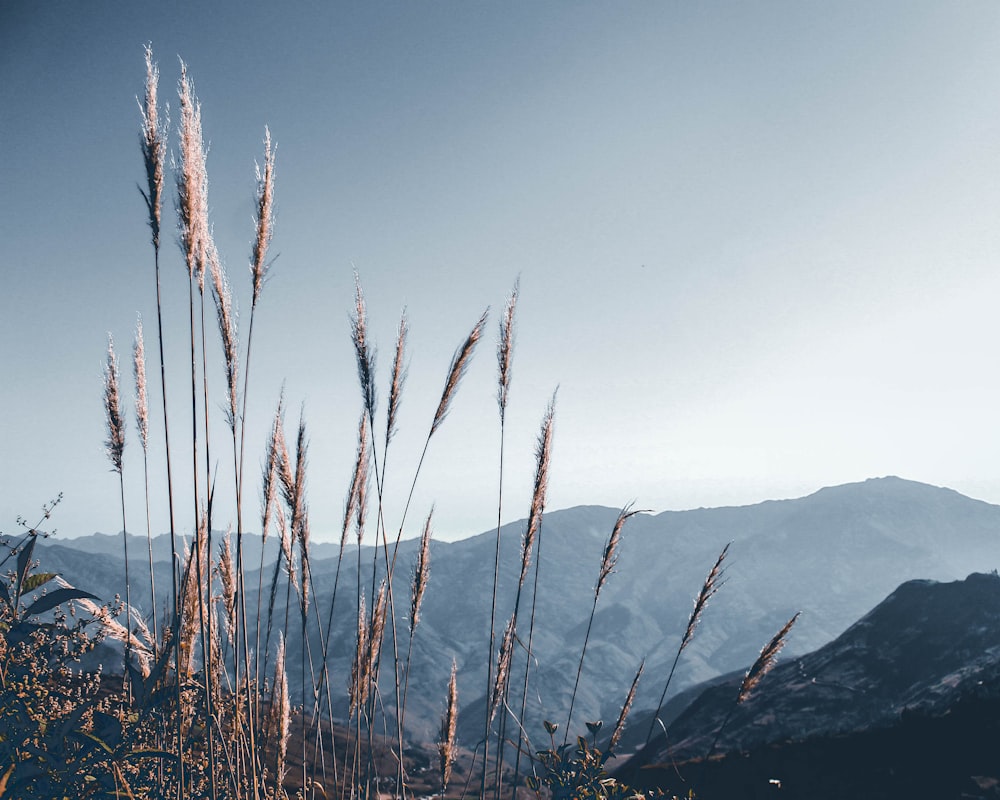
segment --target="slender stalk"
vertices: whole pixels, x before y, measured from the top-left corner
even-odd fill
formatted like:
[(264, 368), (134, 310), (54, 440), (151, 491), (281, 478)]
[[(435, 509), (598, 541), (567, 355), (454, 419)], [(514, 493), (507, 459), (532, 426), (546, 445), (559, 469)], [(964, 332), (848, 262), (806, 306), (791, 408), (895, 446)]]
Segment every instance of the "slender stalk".
[(144, 98), (140, 105), (143, 121), (140, 140), (147, 180), (147, 190), (140, 189), (147, 207), (154, 255), (158, 339), (164, 437), (169, 529), (171, 548), (171, 594), (172, 602), (171, 643), (174, 651), (176, 719), (177, 764), (176, 797), (180, 800), (185, 787), (185, 773), (183, 759), (183, 737), (179, 710), (181, 706), (180, 653), (176, 645), (179, 628), (180, 599), (178, 581), (180, 564), (177, 544), (173, 494), (172, 471), (164, 348), (161, 287), (159, 259), (162, 203), (166, 146), (166, 133), (170, 122), (159, 120), (158, 89), (159, 70), (153, 60), (151, 48), (148, 44), (145, 48), (146, 77)]
[(149, 485), (148, 452), (149, 422), (144, 342), (141, 316), (137, 321), (133, 352), (133, 369), (136, 387), (136, 424), (143, 452), (144, 482), (148, 556), (151, 598), (152, 637), (154, 645), (158, 647), (157, 610), (151, 527)]
[[(256, 171), (257, 183), (257, 202), (256, 235), (250, 264), (253, 290), (249, 325), (248, 329), (240, 426), (239, 459), (235, 466), (237, 515), (237, 565), (239, 604), (239, 613), (242, 627), (247, 693), (246, 701), (249, 715), (248, 725), (251, 759), (251, 779), (255, 799), (259, 796), (259, 784), (256, 741), (257, 717), (258, 710), (250, 697), (250, 661), (243, 559), (242, 494), (245, 445), (247, 401), (253, 326), (257, 304), (260, 298), (268, 269), (267, 255), (273, 231), (274, 151), (272, 147), (269, 129), (265, 127), (264, 145), (265, 151), (263, 172), (258, 164)], [(259, 647), (259, 618), (258, 614), (257, 641)], [(234, 426), (234, 454), (236, 446)], [(263, 541), (261, 555), (263, 559)], [(237, 662), (237, 680), (239, 667)], [(267, 534), (262, 533), (262, 540)]]
[[(359, 421), (357, 454), (351, 483), (346, 500), (337, 564), (326, 628), (326, 635), (322, 655), (321, 680), (326, 687), (331, 725), (333, 720), (332, 697), (329, 682), (328, 649), (331, 639), (335, 604), (341, 569), (348, 533), (360, 507), (364, 502), (365, 487), (368, 481), (368, 472), (369, 456), (366, 417), (363, 413)], [(364, 522), (364, 511), (355, 523), (359, 529), (363, 528)]]
[(401, 742), (403, 737), (403, 723), (405, 719), (405, 711), (412, 653), (415, 631), (420, 619), (420, 611), (429, 578), (430, 552), (430, 543), (432, 532), (431, 524), (433, 513), (432, 509), (425, 522), (414, 570), (411, 586), (409, 637), (404, 671), (401, 710), (399, 721), (399, 732)]
[[(202, 138), (200, 105), (194, 93), (193, 85), (187, 74), (186, 65), (182, 62), (179, 89), (181, 120), (179, 135), (181, 160), (178, 182), (178, 207), (180, 218), (181, 243), (189, 278), (189, 316), (191, 356), (192, 450), (192, 476), (196, 539), (196, 577), (199, 593), (204, 585), (204, 566), (201, 562), (202, 545), (201, 541), (198, 458), (197, 364), (194, 289), (197, 281), (199, 296), (204, 297), (204, 270), (207, 258), (208, 239), (207, 202), (207, 179), (205, 169), (205, 153)], [(206, 725), (208, 748), (211, 798), (216, 798), (214, 736), (212, 725)], [(205, 618), (204, 603), (198, 602), (203, 658), (207, 661), (209, 653), (209, 623)], [(212, 719), (212, 699), (210, 670), (204, 668), (205, 707), (207, 718)], [(202, 333), (204, 333), (204, 316), (202, 303)], [(210, 534), (211, 518), (206, 525)], [(207, 406), (207, 385), (204, 392)], [(209, 493), (209, 511), (212, 498)]]
[(703, 768), (714, 751), (722, 734), (732, 717), (737, 707), (747, 700), (752, 694), (766, 675), (776, 664), (777, 658), (784, 646), (788, 635), (801, 613), (797, 611), (762, 649), (760, 653), (743, 678), (736, 698), (722, 724), (717, 730), (703, 761)]
[(645, 659), (643, 659), (632, 682), (628, 693), (617, 720), (608, 744), (607, 752), (612, 753), (616, 748), (624, 731), (625, 723), (635, 698), (637, 687), (644, 670)]
[(646, 745), (650, 742), (656, 724), (664, 725), (658, 716), (664, 704), (668, 689), (675, 672), (680, 656), (692, 639), (703, 612), (708, 602), (725, 582), (723, 578), (725, 571), (722, 566), (732, 542), (726, 544), (707, 576), (696, 599), (684, 633), (673, 660), (670, 670), (648, 730), (646, 738)]
[[(123, 476), (123, 454), (125, 443), (125, 421), (121, 406), (119, 384), (119, 361), (114, 349), (113, 339), (109, 333), (107, 361), (104, 372), (104, 400), (108, 437), (105, 443), (106, 452), (112, 464), (112, 470), (118, 474), (120, 487), (122, 519), (122, 531), (125, 566), (126, 624), (130, 631), (132, 607), (130, 599), (130, 586), (128, 556), (128, 547)], [(131, 702), (131, 687), (128, 682), (130, 649), (130, 636), (125, 637), (123, 678), (128, 689), (128, 698)]]
[[(536, 469), (530, 511), (521, 548), (521, 566), (511, 622), (515, 637), (524, 584), (531, 564), (534, 545), (541, 526), (545, 506), (554, 429), (555, 394), (553, 394), (543, 418), (536, 445)], [(495, 793), (499, 797), (501, 786), (504, 755), (503, 745), (506, 716), (502, 716), (498, 736), (498, 744)], [(509, 682), (509, 669), (504, 682)], [(484, 771), (487, 766), (484, 759)]]
[(603, 554), (598, 578), (595, 588), (592, 608), (590, 614), (576, 674), (569, 710), (564, 737), (564, 745), (568, 742), (569, 732), (584, 661), (600, 592), (603, 586), (612, 573), (617, 562), (619, 545), (623, 527), (626, 521), (640, 511), (631, 509), (631, 504), (623, 508), (616, 521)]
[(444, 798), (452, 773), (453, 765), (457, 754), (456, 733), (458, 711), (457, 702), (457, 683), (456, 679), (457, 665), (454, 659), (453, 660), (448, 687), (446, 711), (442, 718), (438, 748), (441, 786), (441, 797)]
[[(492, 681), (493, 652), (496, 645), (496, 619), (502, 520), (506, 408), (508, 404), (514, 344), (514, 320), (519, 287), (518, 281), (509, 297), (501, 320), (497, 354), (498, 366), (498, 393), (497, 397), (500, 421), (499, 462), (496, 541), (495, 545), (493, 582), (491, 600), (490, 633), (489, 649), (487, 655), (487, 672), (486, 691), (488, 695)], [(485, 796), (486, 771), (489, 757), (489, 722), (484, 719), (484, 756), (481, 789), (481, 796)]]

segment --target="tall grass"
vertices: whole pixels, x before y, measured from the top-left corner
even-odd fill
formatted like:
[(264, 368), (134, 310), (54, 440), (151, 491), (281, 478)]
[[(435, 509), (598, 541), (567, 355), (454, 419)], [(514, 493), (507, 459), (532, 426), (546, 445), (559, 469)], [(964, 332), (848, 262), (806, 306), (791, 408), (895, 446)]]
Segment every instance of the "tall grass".
[[(346, 497), (329, 607), (319, 608), (314, 578), (307, 490), (308, 438), (304, 413), (291, 440), (286, 436), (284, 395), (271, 421), (261, 472), (260, 562), (250, 566), (245, 556), (244, 500), (250, 361), (254, 327), (269, 269), (275, 210), (275, 147), (265, 127), (262, 163), (255, 168), (254, 221), (249, 267), (250, 314), (245, 342), (237, 324), (236, 294), (212, 236), (201, 109), (185, 64), (179, 65), (177, 151), (171, 162), (181, 259), (187, 272), (188, 318), (174, 325), (189, 358), (190, 386), (167, 386), (164, 339), (174, 331), (165, 324), (160, 269), (168, 125), (158, 99), (159, 70), (147, 46), (140, 144), (146, 176), (143, 193), (153, 249), (162, 412), (151, 413), (142, 326), (138, 324), (133, 349), (137, 425), (143, 452), (152, 617), (151, 632), (132, 604), (127, 534), (123, 534), (126, 590), (123, 626), (110, 608), (94, 606), (88, 593), (65, 586), (54, 595), (89, 607), (103, 634), (123, 642), (124, 685), (113, 737), (92, 726), (96, 706), (84, 694), (70, 713), (71, 723), (91, 725), (88, 734), (113, 754), (110, 780), (119, 796), (239, 798), (368, 798), (386, 790), (403, 799), (414, 784), (407, 768), (406, 704), (415, 690), (410, 681), (424, 598), (431, 580), (432, 508), (422, 528), (407, 601), (396, 603), (394, 579), (401, 542), (430, 443), (447, 420), (488, 321), (488, 308), (453, 352), (397, 524), (386, 523), (386, 475), (391, 443), (398, 428), (410, 332), (405, 310), (399, 322), (387, 384), (384, 428), (377, 417), (379, 375), (365, 300), (357, 275), (351, 329), (361, 399), (355, 459)], [(500, 797), (509, 772), (504, 761), (513, 753), (512, 797), (516, 797), (526, 757), (535, 787), (545, 783), (545, 765), (566, 764), (561, 755), (536, 758), (525, 723), (530, 690), (540, 588), (559, 577), (540, 574), (542, 531), (554, 442), (555, 393), (544, 411), (536, 443), (534, 480), (517, 562), (513, 597), (501, 597), (501, 531), (504, 508), (506, 427), (512, 383), (516, 309), (521, 287), (516, 282), (500, 318), (496, 362), (499, 433), (496, 534), (485, 663), (481, 740), (476, 743), (464, 785), (478, 784), (480, 798)], [(171, 593), (162, 620), (158, 620), (150, 516), (149, 435), (162, 424), (171, 553)], [(117, 357), (109, 339), (104, 395), (108, 454), (119, 481), (123, 533), (126, 529), (124, 477), (125, 416)], [(567, 713), (565, 742), (572, 732), (575, 706), (600, 592), (615, 570), (625, 522), (638, 512), (627, 506), (619, 514), (603, 552)], [(458, 753), (458, 663), (452, 663), (437, 746), (439, 794), (452, 791)], [(232, 509), (216, 504), (211, 447), (220, 434), (209, 420), (219, 406), (227, 429), (235, 494)], [(186, 474), (173, 471), (168, 400), (190, 409), (190, 467)], [(721, 584), (724, 549), (700, 592), (661, 697), (662, 706), (678, 659), (689, 643), (705, 605)], [(190, 547), (181, 547), (174, 506), (175, 480), (186, 481), (193, 499)], [(353, 643), (337, 635), (338, 591), (351, 592)], [(618, 746), (645, 663), (636, 672), (609, 741), (611, 750)], [(794, 618), (748, 674), (749, 690), (767, 672)], [(235, 522), (235, 551), (228, 533), (216, 551), (212, 546), (213, 522), (228, 516)], [(368, 517), (375, 519), (370, 584), (361, 581)], [(288, 680), (296, 655), (288, 635), (299, 637), (297, 707)], [(221, 368), (225, 398), (211, 397), (209, 369)], [(355, 554), (355, 586), (340, 587), (342, 566)], [(27, 613), (18, 596), (4, 605), (14, 622)], [(29, 583), (22, 554), (14, 580), (18, 591)], [(206, 281), (215, 317), (214, 336), (206, 324)], [(266, 564), (264, 544), (278, 539), (274, 566)], [(614, 783), (605, 777), (591, 787), (603, 797)], [(257, 568), (256, 610), (246, 581)], [(292, 770), (291, 744), (297, 731), (298, 770)], [(406, 619), (406, 643), (402, 648), (396, 624)], [(502, 632), (498, 629), (504, 606), (512, 609)], [(337, 673), (337, 660), (351, 662), (347, 675)], [(0, 798), (16, 766), (0, 780)], [(555, 724), (545, 723), (555, 751)], [(151, 760), (157, 769), (139, 769), (134, 764)], [(353, 530), (357, 554), (346, 547)], [(216, 336), (221, 357), (212, 357)], [(377, 752), (390, 754), (389, 768)]]

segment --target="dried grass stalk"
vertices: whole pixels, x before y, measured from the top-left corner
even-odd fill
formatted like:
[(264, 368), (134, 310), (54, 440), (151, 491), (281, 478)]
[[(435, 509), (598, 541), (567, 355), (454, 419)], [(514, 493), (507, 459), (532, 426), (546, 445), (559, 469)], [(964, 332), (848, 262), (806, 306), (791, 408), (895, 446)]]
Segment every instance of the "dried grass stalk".
[(292, 512), (292, 535), (298, 544), (300, 549), (302, 598), (302, 614), (304, 619), (307, 613), (310, 594), (310, 530), (305, 495), (306, 467), (308, 445), (304, 418), (300, 417), (296, 446), (295, 490)]
[(595, 593), (599, 593), (601, 589), (614, 570), (618, 559), (621, 536), (624, 524), (631, 517), (640, 512), (639, 510), (632, 510), (631, 503), (620, 511), (605, 548), (603, 555), (597, 583)]
[(647, 733), (646, 741), (647, 745), (652, 738), (656, 724), (664, 725), (658, 717), (665, 701), (669, 687), (676, 670), (680, 657), (691, 641), (708, 602), (722, 586), (724, 582), (723, 577), (725, 572), (723, 565), (728, 553), (731, 543), (727, 543), (711, 568), (697, 596), (684, 633), (675, 655)]
[(644, 659), (633, 680), (625, 701), (623, 705), (610, 739), (608, 747), (608, 751), (614, 751), (624, 731), (625, 723), (635, 698), (637, 686), (644, 669)]
[(147, 178), (147, 190), (140, 189), (147, 206), (153, 246), (158, 250), (160, 237), (162, 200), (164, 177), (164, 164), (166, 152), (166, 131), (168, 124), (159, 120), (158, 105), (158, 85), (159, 73), (157, 65), (152, 61), (152, 50), (150, 45), (145, 45), (146, 76), (144, 100), (140, 105), (142, 120), (141, 146)]
[(279, 639), (274, 671), (274, 676), (270, 707), (267, 722), (267, 740), (274, 743), (275, 751), (275, 786), (281, 787), (287, 773), (287, 747), (290, 736), (290, 726), (291, 708), (286, 669), (285, 642), (283, 634), (279, 634)]
[(264, 466), (262, 470), (262, 491), (261, 530), (263, 542), (266, 543), (271, 518), (274, 508), (279, 477), (281, 454), (280, 450), (283, 410), (283, 397), (279, 402), (268, 438)]
[(451, 363), (442, 396), (433, 419), (429, 436), (434, 434), (443, 422), (449, 410), (452, 401), (473, 354), (476, 346), (481, 337), (489, 312), (488, 307), (474, 326), (464, 343), (456, 350)]
[(108, 438), (105, 442), (105, 449), (115, 471), (121, 476), (123, 465), (123, 453), (125, 442), (125, 423), (122, 412), (119, 385), (119, 361), (114, 349), (113, 338), (109, 332), (107, 360), (104, 371), (104, 400)]
[(762, 649), (760, 654), (746, 674), (741, 684), (737, 699), (737, 705), (748, 699), (764, 677), (775, 665), (777, 657), (784, 646), (788, 634), (802, 612), (797, 612)]
[[(145, 623), (137, 612), (126, 606), (125, 609), (129, 626), (121, 625), (107, 606), (100, 606), (85, 597), (72, 600), (90, 614), (100, 625), (104, 636), (116, 641), (129, 644), (132, 654), (136, 655), (143, 677), (148, 677), (154, 658), (153, 648), (155, 645), (155, 640)], [(54, 584), (63, 589), (75, 588), (58, 574), (52, 579)]]
[(364, 597), (362, 594), (359, 598), (357, 631), (356, 640), (356, 654), (352, 668), (351, 682), (349, 688), (349, 707), (351, 716), (366, 704), (368, 696), (368, 683), (366, 671), (368, 648), (368, 622)]
[(222, 342), (226, 377), (227, 401), (226, 416), (229, 427), (234, 433), (238, 417), (238, 404), (239, 396), (238, 381), (239, 375), (237, 314), (234, 305), (229, 281), (221, 264), (214, 244), (209, 239), (207, 256), (209, 262), (220, 337)]
[(144, 452), (148, 452), (149, 419), (148, 406), (147, 381), (146, 375), (143, 330), (141, 316), (137, 320), (135, 338), (133, 348), (133, 369), (136, 386), (136, 421), (142, 447)]
[(259, 164), (255, 165), (257, 185), (256, 198), (256, 217), (255, 221), (256, 235), (250, 264), (253, 291), (252, 296), (252, 306), (256, 306), (262, 291), (269, 267), (267, 260), (267, 253), (273, 233), (273, 204), (275, 155), (269, 129), (265, 126), (264, 145), (264, 162), (263, 171)]
[(202, 137), (201, 108), (196, 96), (192, 80), (188, 76), (186, 64), (182, 61), (178, 91), (180, 108), (179, 151), (180, 164), (177, 174), (178, 210), (181, 242), (189, 277), (197, 280), (199, 291), (204, 292), (204, 270), (206, 259), (206, 243), (208, 236), (208, 217), (206, 156)]
[(367, 676), (373, 680), (376, 674), (375, 670), (379, 657), (384, 634), (387, 610), (387, 598), (386, 583), (384, 579), (380, 585), (373, 610), (370, 628), (368, 636), (367, 667)]
[(358, 431), (358, 443), (355, 463), (350, 487), (346, 498), (340, 549), (342, 556), (346, 543), (346, 539), (353, 520), (355, 522), (359, 547), (363, 536), (364, 522), (367, 511), (367, 488), (369, 477), (370, 454), (368, 440), (368, 429), (365, 411), (360, 416)]
[(443, 797), (451, 778), (452, 771), (457, 751), (456, 732), (458, 711), (457, 704), (457, 663), (453, 660), (448, 687), (446, 711), (441, 720), (440, 737), (438, 745), (439, 762), (441, 783), (441, 794)]
[(299, 583), (298, 573), (296, 569), (293, 548), (293, 540), (289, 530), (286, 516), (282, 509), (276, 512), (279, 531), (279, 544), (281, 552), (281, 557), (284, 562), (286, 574), (297, 595), (301, 595), (301, 587)]
[(352, 326), (352, 339), (355, 349), (359, 381), (362, 392), (364, 406), (370, 419), (374, 418), (376, 401), (375, 378), (375, 364), (376, 358), (375, 351), (369, 340), (367, 329), (367, 315), (366, 306), (358, 274), (355, 271), (356, 304), (354, 313), (351, 320)]
[(411, 635), (419, 621), (419, 614), (424, 595), (426, 590), (429, 576), (431, 528), (431, 524), (433, 513), (433, 508), (426, 519), (421, 539), (411, 587), (410, 626)]
[(236, 628), (236, 570), (230, 542), (230, 536), (228, 532), (220, 544), (217, 566), (217, 570), (222, 590), (221, 597), (225, 614), (227, 637), (231, 646), (233, 642)]
[(727, 543), (721, 552), (706, 578), (697, 597), (679, 648), (682, 652), (687, 646), (691, 640), (706, 606), (708, 602), (721, 587), (724, 582), (722, 578), (724, 574), (723, 563), (728, 553), (731, 543)]
[(501, 423), (503, 422), (509, 397), (509, 391), (512, 369), (512, 361), (514, 345), (514, 326), (516, 305), (519, 293), (519, 279), (515, 285), (506, 303), (503, 316), (500, 321), (500, 329), (497, 356), (498, 360), (498, 401)]
[(500, 645), (497, 662), (496, 675), (489, 700), (488, 719), (491, 723), (504, 696), (512, 660), (514, 638), (514, 619), (512, 616), (505, 629)]
[(405, 350), (409, 331), (405, 308), (401, 315), (397, 332), (396, 343), (393, 361), (387, 412), (386, 447), (396, 431), (397, 418), (403, 387), (407, 373), (407, 369), (404, 364)]
[[(203, 515), (200, 522), (201, 534), (196, 537), (196, 549), (184, 547), (184, 559), (185, 563), (182, 580), (183, 590), (180, 613), (181, 618), (178, 642), (180, 657), (181, 679), (189, 679), (195, 672), (195, 657), (196, 641), (200, 631), (200, 615), (204, 607), (203, 593), (204, 587), (199, 584), (197, 564), (199, 557), (204, 564), (207, 556), (207, 538), (204, 534), (205, 519)], [(197, 548), (201, 549), (200, 557), (197, 552)]]
[(555, 395), (553, 395), (543, 418), (536, 446), (536, 470), (530, 511), (521, 549), (521, 565), (519, 579), (519, 587), (523, 587), (531, 561), (533, 547), (544, 513), (551, 455), (554, 426), (554, 411)]

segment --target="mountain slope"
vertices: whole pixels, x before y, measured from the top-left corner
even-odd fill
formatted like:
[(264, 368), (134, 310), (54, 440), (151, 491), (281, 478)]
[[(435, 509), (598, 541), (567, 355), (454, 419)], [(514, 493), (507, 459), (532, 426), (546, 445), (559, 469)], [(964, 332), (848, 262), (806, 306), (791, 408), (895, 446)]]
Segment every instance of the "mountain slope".
[[(907, 772), (921, 772), (926, 782), (942, 771), (933, 761), (903, 766), (916, 750), (916, 729), (939, 743), (938, 759), (945, 748), (943, 730), (966, 739), (969, 754), (982, 750), (971, 741), (988, 733), (994, 745), (998, 724), (978, 711), (1000, 706), (1000, 576), (973, 573), (966, 580), (947, 583), (912, 581), (905, 583), (837, 639), (814, 652), (780, 663), (763, 681), (758, 691), (732, 714), (714, 750), (710, 750), (733, 706), (742, 674), (704, 690), (669, 726), (669, 738), (660, 734), (619, 770), (623, 780), (648, 786), (676, 780), (676, 765), (730, 752), (750, 751), (750, 757), (724, 759), (732, 764), (709, 768), (717, 782), (751, 772), (732, 763), (757, 758), (753, 772), (759, 780), (761, 765), (800, 792), (797, 796), (817, 796), (818, 784), (810, 784), (807, 775), (827, 774), (825, 785), (850, 783), (852, 764), (844, 761), (838, 769), (830, 757), (832, 752), (851, 752), (854, 761), (862, 761), (862, 742), (882, 742), (883, 769), (872, 773), (883, 783), (892, 777), (885, 764), (897, 762), (901, 780), (914, 780)], [(1000, 775), (1000, 752), (993, 752), (992, 759), (977, 757), (978, 768)], [(679, 770), (701, 777), (702, 767), (689, 765)], [(960, 717), (966, 720), (964, 730), (953, 721)], [(957, 777), (970, 780), (971, 771)]]
[[(655, 706), (700, 583), (724, 544), (733, 541), (725, 585), (709, 605), (695, 639), (682, 657), (671, 693), (748, 664), (777, 627), (797, 609), (804, 612), (789, 644), (789, 655), (811, 651), (829, 642), (902, 582), (915, 578), (953, 580), (974, 571), (989, 571), (1000, 562), (1000, 508), (946, 490), (891, 477), (823, 490), (798, 500), (771, 501), (752, 506), (637, 515), (626, 524), (617, 569), (602, 591), (574, 715), (574, 732), (590, 719), (614, 719), (636, 667), (646, 657), (646, 671), (635, 706), (637, 711)], [(460, 740), (472, 746), (481, 734), (481, 705), (485, 689), (495, 534), (490, 532), (454, 543), (433, 542), (430, 581), (415, 641), (408, 708), (408, 728), (415, 736), (435, 736), (452, 657), (458, 662), (463, 713), (459, 727)], [(597, 506), (546, 513), (535, 558), (540, 567), (527, 732), (537, 737), (544, 717), (564, 724), (602, 552), (618, 511)], [(334, 618), (334, 692), (342, 691), (350, 671), (357, 610), (357, 550), (349, 550), (343, 563)], [(523, 522), (502, 528), (499, 629), (511, 613), (516, 587)], [(116, 556), (60, 553), (60, 567), (71, 582), (89, 588), (96, 558), (103, 571), (100, 590), (113, 594)], [(415, 541), (403, 542), (394, 583), (400, 648), (406, 647), (409, 584)], [(312, 562), (316, 599), (325, 621), (337, 562), (317, 550)], [(362, 550), (362, 586), (371, 592), (371, 549)], [(135, 574), (143, 574), (145, 541), (129, 551)], [(521, 626), (524, 635), (532, 597), (528, 582), (523, 600)], [(169, 565), (165, 561), (156, 586), (161, 596), (169, 585)], [(289, 631), (289, 659), (298, 658), (297, 630)], [(253, 566), (246, 585), (254, 592), (258, 578)], [(272, 569), (264, 568), (265, 602)], [(392, 688), (383, 686), (383, 697), (392, 699)], [(67, 552), (74, 539), (58, 542)], [(523, 672), (523, 654), (514, 672)]]

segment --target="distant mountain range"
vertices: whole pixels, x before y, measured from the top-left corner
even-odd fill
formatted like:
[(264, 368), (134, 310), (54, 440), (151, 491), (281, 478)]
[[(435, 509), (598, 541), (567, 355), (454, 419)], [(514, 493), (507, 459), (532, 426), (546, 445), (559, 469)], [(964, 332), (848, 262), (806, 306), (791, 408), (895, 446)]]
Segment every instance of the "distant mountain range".
[[(904, 582), (916, 579), (951, 581), (1000, 566), (1000, 508), (951, 491), (894, 477), (823, 489), (802, 499), (765, 502), (751, 506), (636, 515), (626, 525), (617, 569), (601, 592), (572, 727), (578, 733), (586, 720), (614, 721), (634, 671), (645, 657), (646, 668), (635, 705), (636, 715), (655, 706), (702, 580), (725, 543), (732, 542), (724, 586), (711, 601), (691, 645), (681, 658), (670, 695), (750, 664), (763, 644), (797, 610), (803, 613), (790, 638), (786, 655), (804, 654), (828, 644)], [(408, 732), (421, 737), (435, 736), (452, 658), (457, 659), (460, 703), (459, 741), (471, 747), (481, 735), (488, 644), (495, 531), (454, 543), (433, 542), (429, 585), (414, 644), (411, 693), (407, 708)], [(601, 556), (618, 510), (600, 507), (581, 507), (546, 513), (538, 545), (539, 585), (527, 732), (540, 740), (542, 718), (564, 724)], [(121, 537), (94, 536), (46, 541), (39, 551), (45, 570), (59, 570), (72, 584), (110, 596), (123, 591)], [(335, 686), (346, 687), (357, 616), (357, 550), (351, 548), (342, 565), (333, 636)], [(504, 526), (501, 533), (500, 629), (512, 611), (524, 522)], [(416, 542), (402, 544), (395, 583), (400, 645), (405, 647), (410, 573)], [(317, 606), (326, 617), (336, 562), (335, 545), (312, 552)], [(149, 608), (146, 538), (129, 537), (134, 603)], [(155, 541), (158, 595), (169, 588), (169, 546), (163, 536)], [(261, 539), (247, 535), (248, 586), (256, 591)], [(362, 549), (362, 585), (371, 591), (371, 549)], [(288, 632), (290, 676), (299, 674), (293, 660), (300, 649), (294, 629)], [(273, 561), (273, 539), (269, 539), (264, 564)], [(272, 570), (264, 568), (265, 595)]]

